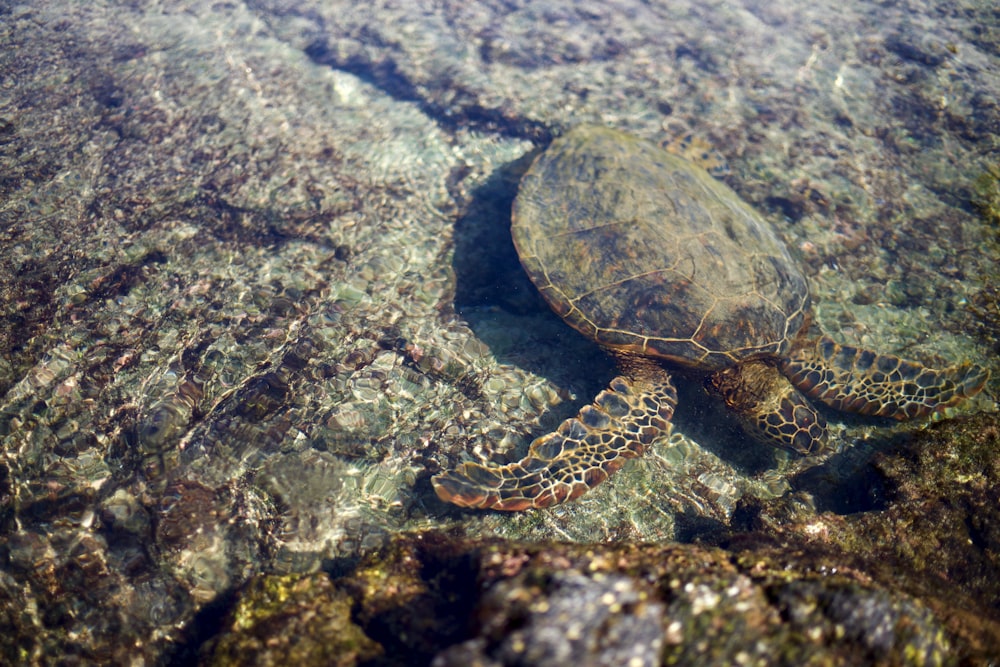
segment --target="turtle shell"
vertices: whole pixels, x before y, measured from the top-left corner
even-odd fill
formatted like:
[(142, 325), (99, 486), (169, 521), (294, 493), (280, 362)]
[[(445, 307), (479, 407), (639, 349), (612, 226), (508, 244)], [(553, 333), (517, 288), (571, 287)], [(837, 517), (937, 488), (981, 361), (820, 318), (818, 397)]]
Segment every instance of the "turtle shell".
[(549, 305), (575, 329), (611, 350), (662, 359), (703, 370), (721, 369), (751, 356), (782, 356), (802, 326), (809, 303), (808, 283), (773, 228), (729, 187), (711, 177), (702, 169), (657, 146), (617, 130), (582, 125), (558, 138), (537, 158), (522, 179), (513, 208), (512, 236), (523, 266)]

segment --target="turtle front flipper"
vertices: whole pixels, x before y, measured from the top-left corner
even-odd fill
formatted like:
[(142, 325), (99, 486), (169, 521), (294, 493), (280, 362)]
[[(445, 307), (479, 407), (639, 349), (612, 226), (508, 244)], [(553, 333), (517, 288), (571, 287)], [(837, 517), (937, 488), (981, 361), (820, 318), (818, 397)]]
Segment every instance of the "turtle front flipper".
[(808, 401), (773, 364), (761, 359), (752, 359), (717, 372), (707, 377), (704, 385), (708, 391), (720, 396), (738, 419), (745, 432), (759, 442), (805, 455), (817, 454), (827, 447), (827, 426), (825, 420)]
[(923, 417), (958, 403), (977, 394), (984, 386), (990, 374), (984, 369), (967, 363), (942, 370), (931, 369), (915, 362), (839, 344), (827, 337), (821, 337), (814, 346), (803, 347), (781, 361), (781, 370), (804, 394), (838, 410), (864, 415), (890, 417), (901, 420)]
[(651, 376), (632, 379), (617, 376), (596, 398), (593, 404), (584, 406), (576, 417), (565, 420), (556, 431), (533, 441), (525, 459), (503, 466), (488, 466), (467, 462), (432, 478), (432, 485), (442, 500), (464, 507), (513, 511), (546, 507), (574, 499), (601, 483), (622, 466), (627, 459), (638, 457), (654, 439), (669, 432), (671, 419), (676, 402), (676, 392), (667, 375), (660, 371)]

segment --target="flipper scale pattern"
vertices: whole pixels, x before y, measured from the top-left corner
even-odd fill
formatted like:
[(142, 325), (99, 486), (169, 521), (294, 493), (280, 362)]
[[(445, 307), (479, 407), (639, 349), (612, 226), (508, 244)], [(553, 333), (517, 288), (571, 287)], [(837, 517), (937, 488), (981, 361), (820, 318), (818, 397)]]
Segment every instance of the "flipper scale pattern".
[(632, 379), (619, 376), (575, 417), (566, 420), (554, 432), (533, 440), (525, 459), (503, 466), (489, 466), (468, 462), (432, 478), (432, 486), (442, 500), (464, 507), (512, 511), (546, 507), (574, 499), (605, 480), (628, 460), (642, 455), (646, 447), (658, 437), (669, 433), (676, 400), (676, 392), (666, 373), (656, 377)]
[(972, 364), (962, 364), (941, 370), (928, 368), (918, 363), (896, 357), (838, 344), (828, 337), (821, 337), (814, 345), (799, 349), (781, 362), (781, 370), (804, 394), (837, 410), (859, 414), (906, 420), (924, 417), (960, 402), (977, 394), (989, 379), (988, 371)]

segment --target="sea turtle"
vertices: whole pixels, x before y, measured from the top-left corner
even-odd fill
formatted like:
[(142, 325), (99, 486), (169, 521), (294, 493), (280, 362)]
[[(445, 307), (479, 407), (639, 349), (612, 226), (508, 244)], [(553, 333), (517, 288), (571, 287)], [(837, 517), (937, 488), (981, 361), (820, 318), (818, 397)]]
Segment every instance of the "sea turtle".
[(914, 362), (838, 344), (829, 338), (809, 339), (804, 333), (810, 302), (807, 280), (772, 227), (730, 188), (682, 158), (624, 132), (597, 126), (578, 126), (551, 143), (523, 176), (513, 208), (511, 233), (523, 267), (546, 301), (568, 324), (615, 355), (622, 371), (596, 399), (552, 433), (534, 440), (525, 459), (500, 467), (467, 462), (434, 477), (432, 483), (440, 499), (465, 507), (517, 510), (548, 506), (576, 498), (605, 479), (669, 429), (676, 398), (668, 367), (706, 375), (705, 388), (722, 398), (752, 438), (803, 454), (815, 454), (827, 447), (826, 423), (809, 398), (841, 411), (903, 419), (923, 417), (977, 393), (987, 380), (987, 372), (969, 363), (938, 371)]

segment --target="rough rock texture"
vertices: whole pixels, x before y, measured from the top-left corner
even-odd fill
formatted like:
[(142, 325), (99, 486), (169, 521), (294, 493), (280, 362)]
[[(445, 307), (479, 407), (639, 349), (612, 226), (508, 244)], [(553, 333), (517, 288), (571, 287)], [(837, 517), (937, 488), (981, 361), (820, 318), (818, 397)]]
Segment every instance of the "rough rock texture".
[(898, 589), (918, 597), (981, 656), (1000, 655), (1000, 473), (1000, 425), (993, 415), (985, 415), (935, 426), (912, 442), (895, 444), (879, 455), (867, 475), (869, 488), (878, 485), (881, 510), (846, 515), (827, 511), (818, 514), (807, 496), (794, 494), (766, 503), (749, 502), (736, 513), (735, 527), (746, 530), (740, 536), (719, 541), (728, 548), (787, 559), (789, 543), (797, 544), (807, 561), (799, 561), (799, 567), (830, 552), (849, 567), (879, 581), (896, 582)]
[(228, 665), (332, 665), (337, 667), (353, 665), (380, 657), (381, 647), (366, 636), (351, 620), (351, 600), (333, 587), (329, 578), (323, 574), (254, 578), (247, 584), (222, 627), (218, 640), (206, 646), (204, 664), (222, 667)]
[[(809, 494), (801, 491), (765, 504), (741, 505), (733, 528), (705, 538), (716, 545), (535, 545), (511, 542), (469, 541), (437, 532), (403, 535), (351, 568), (333, 574), (334, 587), (353, 600), (356, 623), (385, 649), (372, 664), (485, 665), (573, 664), (604, 665), (713, 664), (821, 665), (864, 664), (930, 665), (987, 663), (1000, 652), (1000, 543), (997, 539), (1000, 429), (994, 417), (985, 416), (936, 427), (913, 442), (898, 443), (880, 455), (869, 479), (883, 491), (882, 509), (846, 515), (814, 509)], [(237, 609), (253, 602), (253, 583)]]
[[(642, 661), (656, 652), (650, 623), (662, 619), (664, 655), (724, 655), (724, 632), (706, 643), (683, 627), (671, 635), (670, 605), (695, 600), (615, 571), (599, 582), (582, 566), (555, 579), (533, 574), (467, 597), (480, 572), (465, 538), (516, 538), (538, 544), (508, 548), (536, 559), (557, 558), (551, 540), (605, 543), (714, 539), (721, 582), (754, 572), (740, 563), (732, 526), (747, 528), (765, 550), (826, 526), (845, 537), (838, 549), (879, 567), (826, 585), (794, 551), (771, 571), (801, 583), (754, 608), (764, 616), (729, 619), (787, 634), (790, 656), (813, 646), (792, 630), (806, 628), (847, 655), (942, 655), (975, 660), (996, 648), (996, 612), (974, 592), (995, 582), (995, 477), (974, 486), (996, 450), (950, 460), (965, 426), (941, 425), (941, 441), (907, 444), (921, 427), (854, 421), (835, 424), (840, 451), (825, 462), (789, 460), (745, 443), (694, 383), (682, 383), (675, 435), (580, 501), (551, 511), (504, 516), (458, 512), (433, 498), (427, 477), (465, 458), (504, 460), (598, 392), (613, 373), (607, 359), (545, 310), (517, 264), (506, 226), (517, 177), (548, 137), (577, 122), (602, 122), (657, 140), (696, 133), (730, 159), (732, 186), (775, 224), (811, 275), (817, 327), (841, 340), (938, 364), (970, 358), (1000, 374), (995, 188), (1000, 111), (1000, 14), (988, 3), (838, 5), (711, 2), (335, 2), (0, 2), (0, 646), (0, 663), (166, 663), (195, 655), (252, 579), (327, 571), (338, 591), (317, 607), (380, 644), (389, 663), (411, 648), (426, 661), (461, 650), (495, 661), (519, 659), (518, 642), (503, 626), (468, 630), (461, 619), (479, 605), (523, 616), (522, 639), (537, 650), (617, 656), (635, 631)], [(441, 569), (412, 569), (408, 597), (397, 599), (380, 576), (394, 534), (451, 530)], [(554, 641), (547, 632), (561, 618), (516, 595), (522, 588), (550, 597), (555, 610), (572, 594), (602, 600), (605, 592), (638, 621), (628, 625), (599, 605), (569, 623), (608, 630), (601, 642)], [(997, 379), (963, 413), (985, 412), (971, 433), (994, 433)], [(450, 623), (425, 632), (406, 627), (410, 607)], [(955, 522), (919, 531), (927, 515)], [(932, 588), (894, 588), (914, 575)], [(823, 613), (785, 616), (800, 602)], [(454, 566), (467, 575), (461, 582), (442, 574)], [(350, 622), (335, 600), (352, 599)], [(699, 547), (647, 546), (680, 554)], [(358, 660), (376, 654), (358, 639)]]

